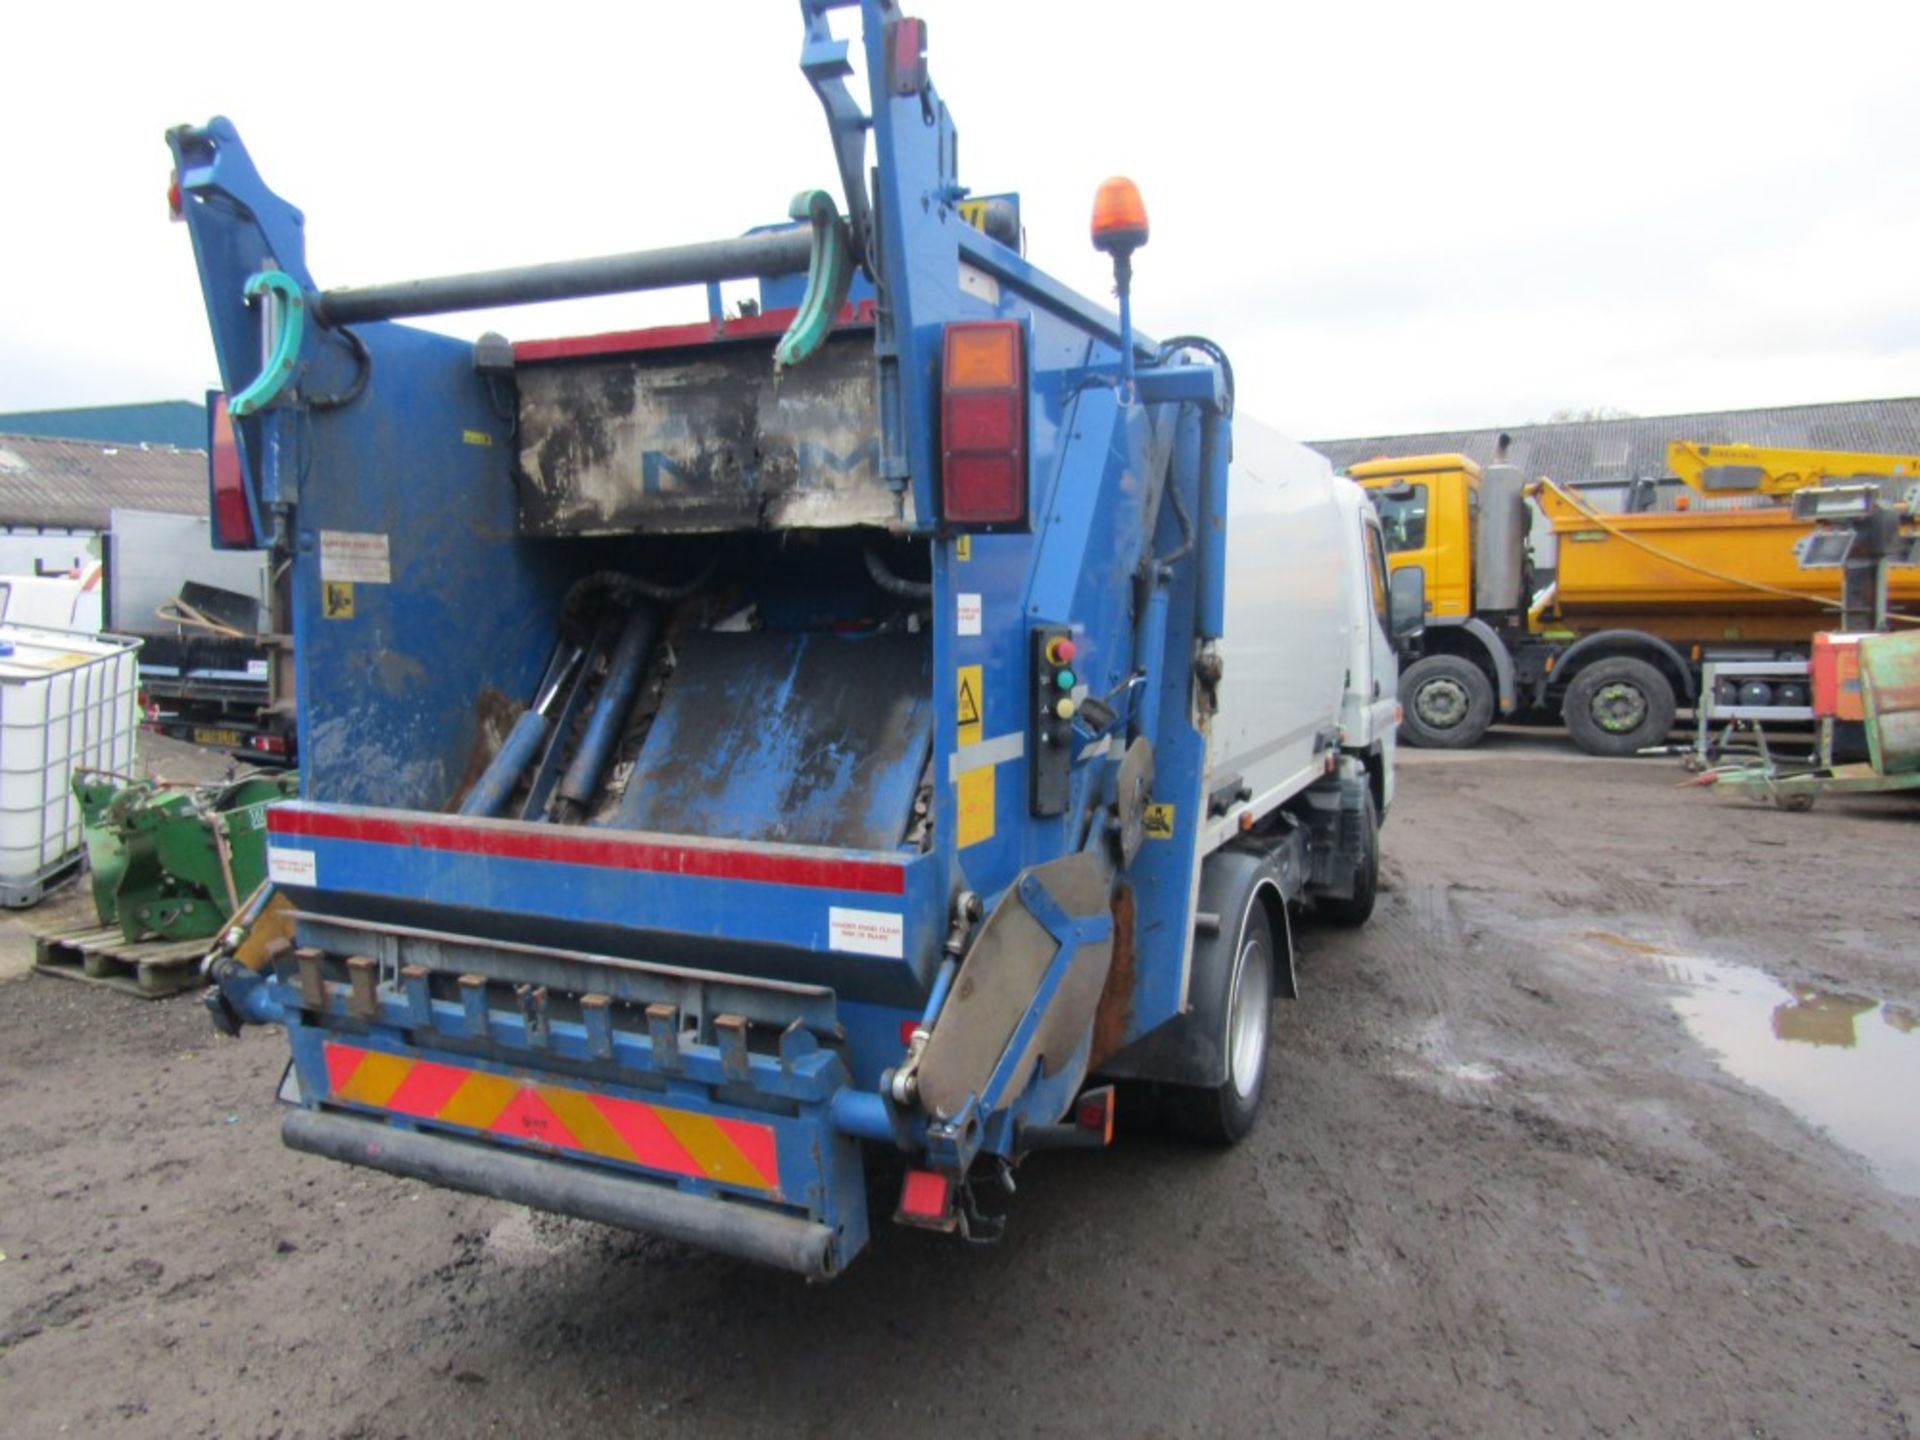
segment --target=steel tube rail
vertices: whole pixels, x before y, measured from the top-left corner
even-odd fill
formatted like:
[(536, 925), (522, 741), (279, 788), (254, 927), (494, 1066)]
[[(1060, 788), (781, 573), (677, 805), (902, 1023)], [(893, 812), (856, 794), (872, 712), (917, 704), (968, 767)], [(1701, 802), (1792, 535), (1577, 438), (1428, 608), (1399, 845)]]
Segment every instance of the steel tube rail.
[(824, 1224), (746, 1204), (697, 1197), (656, 1182), (594, 1170), (504, 1147), (420, 1132), (346, 1115), (295, 1109), (283, 1120), (283, 1141), (289, 1148), (426, 1182), (669, 1239), (774, 1266), (819, 1280), (835, 1272), (834, 1232)]
[(312, 311), (320, 323), (332, 326), (700, 284), (719, 281), (801, 273), (808, 269), (812, 240), (810, 229), (797, 228), (723, 240), (512, 268), (325, 291), (315, 298)]

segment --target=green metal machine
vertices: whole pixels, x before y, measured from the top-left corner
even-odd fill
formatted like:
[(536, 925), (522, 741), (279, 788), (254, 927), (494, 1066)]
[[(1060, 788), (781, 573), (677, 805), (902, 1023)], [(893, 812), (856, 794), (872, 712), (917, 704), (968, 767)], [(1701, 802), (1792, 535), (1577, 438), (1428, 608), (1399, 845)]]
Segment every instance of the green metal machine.
[(213, 936), (266, 879), (266, 807), (298, 794), (297, 774), (257, 775), (217, 785), (180, 786), (154, 781), (136, 781), (85, 770), (76, 772), (71, 783), (82, 810), (95, 904), (102, 925), (117, 925), (130, 944), (153, 937), (179, 941)]
[(1758, 760), (1709, 772), (1701, 778), (1723, 792), (1771, 802), (1781, 810), (1808, 811), (1821, 796), (1920, 792), (1920, 630), (1865, 635), (1859, 642), (1859, 669), (1869, 763), (1835, 765), (1831, 759), (1831, 720), (1823, 721), (1821, 759), (1813, 765), (1793, 768), (1774, 761), (1762, 738)]

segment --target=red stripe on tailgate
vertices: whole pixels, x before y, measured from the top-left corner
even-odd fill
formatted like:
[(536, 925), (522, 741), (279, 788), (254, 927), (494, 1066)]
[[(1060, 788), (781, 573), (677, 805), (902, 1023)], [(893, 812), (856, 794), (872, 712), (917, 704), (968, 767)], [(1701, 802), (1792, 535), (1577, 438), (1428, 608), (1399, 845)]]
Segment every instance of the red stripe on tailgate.
[[(437, 1115), (472, 1072), (425, 1061), (416, 1061), (405, 1079), (388, 1099), (386, 1108), (400, 1114), (430, 1119)], [(330, 1052), (339, 1047), (328, 1047)]]
[(905, 870), (899, 865), (744, 850), (668, 845), (607, 835), (555, 832), (550, 826), (539, 830), (515, 830), (275, 807), (267, 811), (270, 834), (343, 840), (493, 857), (865, 893), (903, 895)]

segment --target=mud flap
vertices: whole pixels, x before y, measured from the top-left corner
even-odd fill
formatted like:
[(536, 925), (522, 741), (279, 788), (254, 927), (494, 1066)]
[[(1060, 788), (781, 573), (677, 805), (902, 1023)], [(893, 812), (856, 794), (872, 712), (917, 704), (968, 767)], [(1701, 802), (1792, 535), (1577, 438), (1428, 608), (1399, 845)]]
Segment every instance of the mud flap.
[[(1184, 1013), (1098, 1065), (1100, 1077), (1199, 1087), (1213, 1087), (1225, 1081), (1225, 1059), (1219, 1042), (1231, 968), (1245, 914), (1251, 906), (1265, 903), (1263, 892), (1279, 902), (1296, 897), (1304, 866), (1297, 845), (1292, 856), (1226, 848), (1208, 857), (1202, 869), (1198, 910), (1213, 922), (1195, 938), (1187, 1008)], [(1297, 998), (1291, 925), (1281, 902), (1282, 921), (1274, 926), (1275, 959), (1274, 992), (1279, 998)]]
[(1065, 1065), (1086, 1063), (1088, 1035), (1112, 959), (1109, 868), (1101, 855), (1082, 852), (1024, 871), (982, 928), (969, 951), (922, 1055), (917, 1074), (919, 1101), (937, 1121), (961, 1115), (973, 1103), (989, 1113), (1016, 1098), (1016, 1092), (997, 1094), (996, 1076), (1002, 1086), (1028, 1078), (1037, 1062), (1046, 1079), (1056, 1079)]

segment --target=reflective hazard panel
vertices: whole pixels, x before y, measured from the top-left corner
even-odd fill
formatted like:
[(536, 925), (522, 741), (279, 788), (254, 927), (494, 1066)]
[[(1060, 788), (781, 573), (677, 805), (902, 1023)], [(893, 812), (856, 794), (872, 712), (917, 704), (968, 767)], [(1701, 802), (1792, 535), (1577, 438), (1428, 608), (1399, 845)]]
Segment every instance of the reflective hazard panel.
[(324, 1046), (330, 1100), (560, 1151), (616, 1161), (666, 1173), (775, 1195), (779, 1184), (776, 1135), (768, 1125), (422, 1060), (329, 1041)]
[[(963, 848), (992, 838), (995, 832), (995, 766), (987, 765), (962, 772), (955, 783), (957, 814), (957, 845)], [(965, 749), (984, 740), (983, 666), (958, 666), (956, 673), (956, 726), (957, 742), (963, 762)]]

